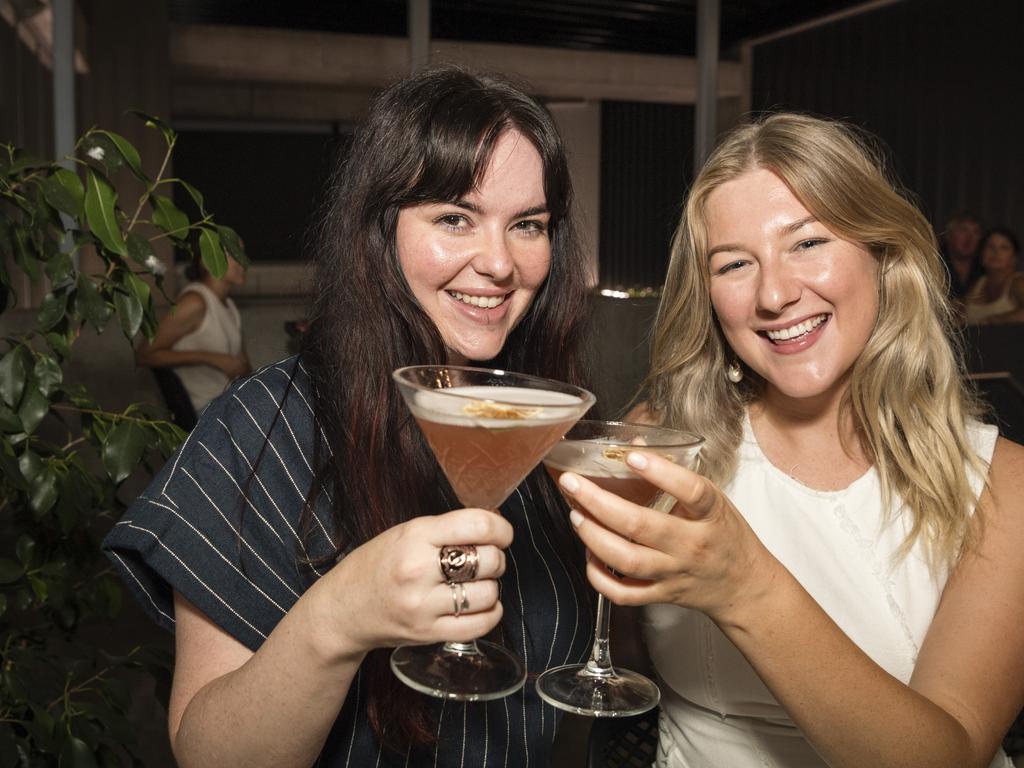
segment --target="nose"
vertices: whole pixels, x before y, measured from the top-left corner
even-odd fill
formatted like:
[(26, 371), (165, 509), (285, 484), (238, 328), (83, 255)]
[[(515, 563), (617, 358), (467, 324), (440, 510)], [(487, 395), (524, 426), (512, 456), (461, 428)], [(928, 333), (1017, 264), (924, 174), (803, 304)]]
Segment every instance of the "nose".
[(787, 265), (776, 259), (765, 259), (759, 266), (757, 298), (758, 309), (765, 312), (775, 315), (781, 314), (789, 305), (796, 302), (800, 296), (800, 288), (799, 283), (791, 273)]
[(496, 282), (506, 280), (513, 274), (515, 266), (514, 255), (505, 231), (501, 229), (486, 233), (472, 262), (473, 269), (479, 274), (483, 275)]

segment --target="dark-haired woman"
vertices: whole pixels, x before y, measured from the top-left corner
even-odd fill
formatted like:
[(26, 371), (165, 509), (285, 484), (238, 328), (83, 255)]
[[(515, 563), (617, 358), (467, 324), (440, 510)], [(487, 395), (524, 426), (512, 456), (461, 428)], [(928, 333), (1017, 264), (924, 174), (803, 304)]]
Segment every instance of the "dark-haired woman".
[[(399, 644), (471, 639), (490, 632), (523, 657), (530, 673), (584, 658), (591, 638), (581, 553), (542, 473), (533, 473), (500, 512), (459, 507), (392, 382), (391, 370), (406, 364), (475, 362), (580, 383), (585, 268), (572, 231), (571, 190), (564, 151), (549, 114), (520, 89), (499, 78), (444, 67), (414, 76), (383, 92), (335, 176), (319, 231), (317, 293), (302, 354), (244, 379), (209, 406), (196, 430), (110, 535), (106, 548), (153, 617), (176, 633), (176, 667), (169, 714), (172, 747), (181, 766), (546, 766), (558, 718), (529, 686), (504, 700), (469, 704), (431, 699), (403, 686), (389, 671), (387, 650)], [(457, 617), (439, 565), (440, 546), (470, 544), (479, 552), (477, 578), (465, 584), (470, 610)]]
[(251, 373), (251, 367), (243, 342), (240, 313), (228, 294), (236, 287), (245, 283), (245, 269), (233, 258), (228, 256), (228, 269), (222, 277), (216, 278), (197, 261), (190, 265), (186, 274), (190, 280), (178, 295), (174, 308), (162, 318), (152, 341), (143, 340), (136, 352), (136, 360), (141, 365), (149, 367), (173, 367), (182, 382), (196, 413), (200, 413), (210, 401), (223, 392), (232, 379)]
[(1020, 250), (1017, 236), (1009, 229), (998, 227), (989, 230), (982, 239), (979, 250), (983, 273), (972, 286), (965, 297), (965, 307), (966, 321), (970, 324), (999, 324), (1024, 322), (1024, 274), (1021, 270), (1019, 259)]

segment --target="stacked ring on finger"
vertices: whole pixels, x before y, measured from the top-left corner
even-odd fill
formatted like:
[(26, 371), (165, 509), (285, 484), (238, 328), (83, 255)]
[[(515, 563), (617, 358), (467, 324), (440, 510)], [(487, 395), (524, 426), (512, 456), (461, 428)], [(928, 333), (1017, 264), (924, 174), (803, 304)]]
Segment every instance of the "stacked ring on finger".
[(457, 617), (469, 610), (470, 606), (464, 585), (460, 582), (447, 582), (451, 590), (453, 606), (453, 614)]
[(448, 583), (458, 583), (475, 580), (479, 563), (479, 558), (476, 547), (472, 545), (461, 545), (457, 546), (442, 546), (439, 553), (439, 563), (443, 578)]

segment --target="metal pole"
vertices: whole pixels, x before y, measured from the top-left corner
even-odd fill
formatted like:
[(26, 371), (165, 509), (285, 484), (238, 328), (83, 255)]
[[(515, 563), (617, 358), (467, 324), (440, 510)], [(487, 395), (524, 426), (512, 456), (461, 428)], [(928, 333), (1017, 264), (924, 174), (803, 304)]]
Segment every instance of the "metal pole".
[[(73, 0), (52, 0), (53, 36), (52, 54), (53, 66), (54, 156), (61, 159), (74, 150), (76, 129), (75, 118), (75, 85), (73, 32), (74, 22)], [(72, 237), (69, 231), (65, 236), (62, 248), (66, 253), (73, 249)], [(72, 221), (63, 213), (61, 217), (67, 231)], [(79, 256), (76, 251), (72, 257), (75, 268), (79, 269)], [(64, 161), (64, 166), (74, 171), (74, 164), (70, 161)]]
[(720, 16), (720, 0), (698, 0), (697, 25), (697, 96), (695, 108), (695, 139), (694, 172), (698, 172), (714, 147), (716, 135), (717, 89), (717, 76), (719, 52)]
[(429, 64), (430, 52), (430, 24), (431, 4), (430, 0), (407, 0), (408, 35), (409, 39), (409, 70), (410, 74)]

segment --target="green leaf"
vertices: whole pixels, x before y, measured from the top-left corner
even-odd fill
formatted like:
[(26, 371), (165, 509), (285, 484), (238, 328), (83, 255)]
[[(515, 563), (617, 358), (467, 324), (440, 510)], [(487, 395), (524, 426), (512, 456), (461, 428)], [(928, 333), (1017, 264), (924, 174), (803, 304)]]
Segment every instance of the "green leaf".
[(36, 381), (41, 392), (46, 396), (50, 396), (53, 392), (61, 383), (63, 379), (63, 373), (59, 364), (56, 359), (44, 353), (40, 353), (37, 357), (33, 372)]
[(10, 445), (0, 444), (0, 476), (9, 486), (17, 489), (23, 491), (29, 490), (29, 486), (24, 477), (18, 462), (11, 452)]
[(217, 225), (216, 229), (222, 245), (229, 254), (245, 268), (250, 267), (250, 260), (245, 251), (241, 239), (235, 230), (230, 227), (221, 225)]
[(41, 393), (36, 386), (29, 386), (18, 410), (18, 414), (26, 433), (31, 434), (47, 414), (50, 404), (49, 399)]
[(59, 169), (66, 174), (73, 176), (78, 183), (78, 187), (81, 193), (78, 197), (55, 175), (42, 178), (39, 182), (46, 202), (59, 211), (75, 219), (81, 217), (84, 194), (84, 189), (76, 175), (65, 169)]
[(59, 252), (46, 261), (45, 271), (48, 277), (55, 286), (60, 286), (66, 281), (73, 271), (74, 267), (73, 261), (69, 253)]
[(75, 200), (75, 211), (72, 213), (73, 217), (78, 218), (82, 215), (84, 202), (85, 191), (83, 183), (81, 179), (76, 172), (65, 168), (58, 167), (51, 178), (60, 183), (71, 197)]
[(184, 180), (178, 179), (177, 181), (189, 194), (195, 203), (202, 215), (206, 217), (206, 211), (204, 205), (204, 197), (196, 188)]
[(23, 227), (15, 226), (13, 230), (13, 240), (15, 261), (29, 277), (33, 283), (38, 281), (40, 274), (40, 254), (30, 239), (28, 234)]
[(63, 333), (46, 333), (44, 337), (48, 346), (60, 357), (63, 359), (68, 357), (70, 353), (70, 344), (67, 336)]
[(58, 292), (49, 293), (43, 300), (40, 311), (37, 317), (37, 327), (42, 331), (47, 331), (53, 328), (65, 315), (68, 295), (66, 291), (62, 290)]
[(221, 246), (219, 239), (213, 231), (204, 228), (200, 232), (199, 241), (203, 265), (214, 278), (221, 278), (227, 272), (227, 259)]
[(149, 268), (146, 262), (148, 258), (155, 256), (155, 252), (149, 240), (135, 232), (129, 232), (126, 237), (126, 242), (129, 256), (132, 260), (141, 265)]
[(45, 467), (33, 480), (30, 501), (30, 505), (34, 512), (37, 520), (49, 511), (57, 500), (57, 475), (50, 467)]
[(128, 477), (139, 464), (147, 443), (145, 431), (136, 422), (124, 420), (107, 435), (102, 448), (102, 457), (103, 463), (113, 481), (118, 484)]
[(25, 450), (19, 458), (18, 463), (21, 475), (31, 484), (44, 468), (43, 460), (34, 452), (30, 450)]
[(111, 308), (97, 290), (91, 279), (83, 273), (78, 276), (74, 307), (76, 312), (94, 326), (98, 332), (102, 331), (111, 314)]
[(143, 307), (136, 296), (127, 293), (121, 290), (116, 290), (113, 296), (114, 303), (123, 332), (128, 339), (133, 339), (138, 332), (143, 320)]
[(143, 120), (147, 127), (159, 129), (164, 135), (165, 139), (169, 145), (174, 143), (176, 136), (175, 132), (165, 123), (160, 119), (138, 110), (128, 110), (128, 112)]
[(95, 132), (106, 136), (112, 143), (120, 154), (125, 163), (136, 176), (141, 180), (145, 182), (150, 181), (143, 172), (141, 165), (141, 160), (138, 152), (134, 146), (126, 139), (122, 136), (111, 131), (103, 130), (98, 130)]
[(124, 271), (124, 287), (133, 295), (134, 295), (143, 307), (149, 306), (151, 293), (149, 284), (131, 271)]
[(18, 559), (26, 568), (31, 565), (32, 560), (35, 550), (35, 541), (29, 535), (24, 534), (19, 537), (16, 546), (16, 554)]
[(153, 210), (153, 221), (155, 225), (175, 239), (184, 239), (187, 235), (189, 224), (189, 220), (186, 214), (179, 209), (167, 196), (152, 194), (149, 199)]
[(85, 198), (85, 213), (90, 229), (107, 249), (121, 256), (127, 256), (127, 248), (117, 221), (115, 208), (117, 195), (110, 183), (90, 169), (87, 178)]
[(73, 736), (69, 736), (64, 741), (60, 753), (58, 768), (99, 768), (92, 750), (88, 746), (85, 741)]
[(11, 434), (25, 431), (16, 412), (5, 405), (0, 404), (0, 431)]
[(22, 576), (25, 570), (23, 565), (15, 561), (8, 558), (0, 558), (0, 584), (6, 584), (14, 582)]
[(0, 399), (12, 408), (16, 408), (21, 398), (25, 385), (27, 373), (30, 362), (30, 356), (26, 348), (19, 344), (14, 347), (0, 359)]

